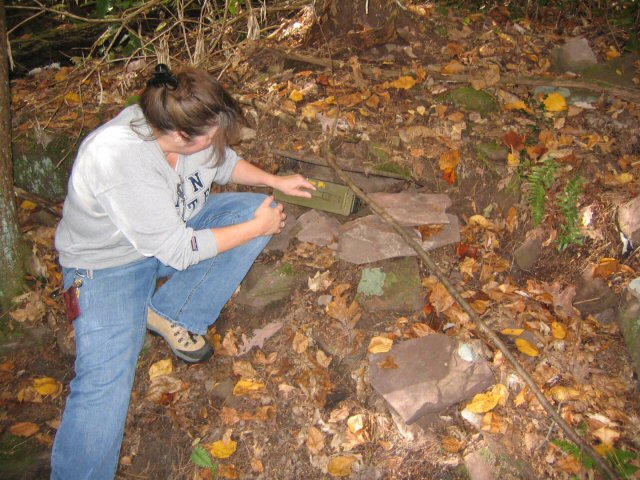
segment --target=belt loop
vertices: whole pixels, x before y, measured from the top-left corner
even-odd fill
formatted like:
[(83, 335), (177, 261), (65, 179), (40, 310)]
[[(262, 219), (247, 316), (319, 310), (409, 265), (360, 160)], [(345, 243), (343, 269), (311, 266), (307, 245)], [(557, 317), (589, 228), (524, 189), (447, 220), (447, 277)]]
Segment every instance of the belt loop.
[(87, 276), (89, 279), (93, 279), (94, 278), (93, 273), (94, 275), (94, 271), (92, 270), (87, 270)]

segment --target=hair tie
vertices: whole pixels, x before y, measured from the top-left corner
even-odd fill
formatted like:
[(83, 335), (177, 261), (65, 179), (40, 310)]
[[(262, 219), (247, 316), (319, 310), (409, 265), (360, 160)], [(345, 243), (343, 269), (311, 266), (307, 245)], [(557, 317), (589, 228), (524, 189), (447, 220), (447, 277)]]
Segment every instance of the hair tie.
[(161, 63), (155, 67), (155, 71), (151, 79), (147, 80), (147, 86), (158, 87), (166, 86), (172, 90), (176, 89), (178, 85), (178, 80), (171, 72), (167, 65)]

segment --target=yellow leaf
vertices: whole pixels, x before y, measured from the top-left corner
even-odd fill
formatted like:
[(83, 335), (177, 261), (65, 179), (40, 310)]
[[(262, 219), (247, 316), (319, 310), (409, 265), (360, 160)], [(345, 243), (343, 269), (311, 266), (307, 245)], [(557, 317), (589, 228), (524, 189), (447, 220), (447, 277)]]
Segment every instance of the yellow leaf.
[(62, 389), (62, 384), (53, 378), (49, 377), (42, 377), (40, 378), (33, 379), (33, 385), (36, 391), (41, 395), (45, 396), (52, 395), (56, 395), (60, 393)]
[(559, 402), (562, 402), (575, 399), (580, 396), (580, 391), (574, 388), (557, 385), (549, 389), (549, 392), (554, 399)]
[(449, 150), (441, 155), (439, 161), (439, 166), (441, 170), (452, 170), (456, 168), (460, 161), (461, 155), (459, 150)]
[(167, 358), (156, 362), (150, 366), (149, 371), (149, 377), (151, 381), (158, 377), (171, 374), (173, 370), (173, 366), (171, 358)]
[(233, 440), (229, 440), (227, 441), (223, 440), (219, 440), (210, 445), (210, 452), (215, 458), (224, 459), (228, 458), (236, 452), (237, 446), (237, 442)]
[(565, 98), (559, 93), (555, 92), (548, 95), (544, 102), (545, 108), (548, 112), (558, 112), (563, 111), (567, 109), (567, 103)]
[(526, 355), (531, 357), (535, 357), (539, 356), (539, 352), (538, 348), (525, 339), (521, 338), (517, 338), (515, 341), (516, 346), (518, 350)]
[(73, 104), (78, 104), (82, 101), (80, 97), (77, 93), (73, 92), (68, 92), (64, 97), (67, 102)]
[(496, 384), (487, 392), (475, 395), (470, 403), (464, 408), (474, 413), (484, 413), (488, 412), (494, 408), (499, 404), (504, 405), (508, 396), (508, 392), (507, 387), (502, 384)]
[(621, 54), (615, 47), (611, 46), (610, 46), (606, 53), (607, 60), (612, 60), (621, 56)]
[(30, 422), (20, 422), (15, 424), (10, 427), (10, 434), (21, 437), (29, 437), (33, 435), (39, 431), (39, 427), (37, 424)]
[(329, 461), (327, 469), (330, 474), (335, 477), (346, 477), (351, 475), (352, 471), (352, 467), (353, 463), (357, 460), (355, 456), (339, 456), (333, 458)]
[(442, 445), (445, 450), (450, 453), (457, 453), (461, 451), (465, 446), (465, 442), (456, 438), (451, 436), (443, 437)]
[(289, 99), (295, 102), (299, 102), (303, 100), (304, 98), (304, 94), (295, 88), (294, 90), (292, 90), (289, 96)]
[(233, 390), (233, 394), (237, 396), (250, 395), (261, 392), (266, 389), (265, 384), (254, 380), (248, 379), (240, 379), (236, 384)]
[(317, 427), (310, 426), (307, 430), (307, 438), (306, 443), (307, 447), (312, 454), (317, 454), (321, 452), (324, 447), (324, 435)]
[(507, 110), (519, 110), (524, 111), (528, 113), (533, 114), (533, 111), (528, 107), (524, 101), (519, 100), (519, 101), (514, 102), (506, 104), (504, 108)]
[(381, 353), (388, 352), (391, 348), (393, 344), (393, 340), (385, 337), (380, 336), (376, 336), (371, 339), (368, 349), (369, 353)]
[(31, 211), (37, 208), (37, 204), (36, 204), (33, 202), (28, 200), (24, 200), (20, 205), (20, 208), (27, 211)]
[(420, 105), (416, 107), (416, 110), (419, 115), (424, 116), (426, 112), (426, 108), (424, 106)]
[(364, 418), (365, 418), (363, 414), (358, 414), (352, 416), (348, 418), (347, 423), (348, 428), (351, 433), (357, 434), (364, 429)]
[(520, 161), (519, 154), (516, 154), (512, 152), (510, 152), (507, 158), (509, 167), (510, 166), (518, 166), (520, 165)]
[(633, 176), (631, 173), (625, 172), (614, 176), (615, 182), (619, 184), (620, 185), (624, 185), (632, 182), (633, 180)]
[(561, 340), (565, 338), (567, 334), (567, 332), (566, 327), (562, 324), (558, 322), (554, 321), (552, 324), (551, 328), (552, 332), (552, 336), (556, 339)]
[(390, 83), (387, 86), (399, 89), (403, 89), (407, 90), (412, 88), (416, 84), (416, 80), (410, 76), (403, 76)]

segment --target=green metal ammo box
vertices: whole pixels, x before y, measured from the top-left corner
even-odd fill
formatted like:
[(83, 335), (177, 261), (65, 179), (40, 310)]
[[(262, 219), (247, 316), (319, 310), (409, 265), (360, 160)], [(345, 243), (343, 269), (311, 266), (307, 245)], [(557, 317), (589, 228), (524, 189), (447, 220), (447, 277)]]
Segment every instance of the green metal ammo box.
[(350, 188), (344, 185), (334, 183), (322, 180), (309, 178), (308, 180), (316, 187), (316, 191), (311, 191), (312, 198), (306, 198), (288, 195), (282, 193), (276, 190), (274, 194), (276, 200), (299, 205), (306, 207), (325, 211), (347, 216), (356, 211), (360, 207), (359, 199)]

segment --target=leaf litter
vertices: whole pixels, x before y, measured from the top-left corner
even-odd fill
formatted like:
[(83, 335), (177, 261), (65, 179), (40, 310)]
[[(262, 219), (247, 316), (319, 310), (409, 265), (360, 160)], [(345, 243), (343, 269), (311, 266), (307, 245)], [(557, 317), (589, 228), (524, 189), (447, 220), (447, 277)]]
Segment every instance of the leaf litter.
[[(496, 16), (447, 17), (429, 9), (428, 23), (448, 33), (449, 40), (422, 44), (438, 62), (434, 69), (389, 42), (388, 53), (362, 51), (331, 76), (320, 70), (267, 72), (249, 50), (238, 49), (241, 59), (222, 76), (238, 97), (261, 98), (295, 118), (296, 129), (279, 122), (270, 113), (248, 106), (249, 114), (261, 120), (258, 136), (239, 147), (241, 154), (274, 172), (283, 160), (266, 153), (269, 141), (280, 149), (318, 154), (322, 151), (322, 133), (337, 121), (341, 153), (371, 168), (376, 162), (364, 147), (371, 141), (383, 146), (391, 163), (434, 191), (448, 192), (464, 224), (456, 251), (442, 249), (433, 253), (461, 292), (504, 338), (566, 420), (603, 451), (640, 452), (637, 390), (617, 325), (598, 315), (581, 313), (573, 304), (579, 274), (588, 267), (618, 295), (639, 270), (637, 257), (621, 258), (611, 213), (619, 201), (637, 194), (637, 155), (620, 141), (640, 115), (636, 104), (605, 95), (581, 102), (556, 92), (536, 96), (528, 86), (503, 84), (500, 78), (512, 75), (547, 75), (551, 63), (546, 54), (556, 39), (547, 26), (520, 19), (501, 24)], [(153, 467), (156, 477), (207, 478), (188, 462), (191, 441), (198, 438), (221, 463), (218, 473), (222, 478), (248, 478), (260, 474), (290, 478), (346, 477), (367, 469), (419, 479), (428, 468), (435, 468), (454, 478), (455, 469), (486, 435), (525, 458), (540, 478), (562, 478), (566, 474), (586, 474), (585, 466), (556, 444), (538, 402), (497, 351), (486, 349), (500, 382), (466, 406), (478, 419), (474, 426), (463, 419), (464, 404), (452, 409), (429, 432), (432, 442), (409, 437), (374, 396), (366, 377), (366, 353), (386, 352), (400, 341), (441, 332), (464, 339), (477, 339), (475, 328), (441, 283), (422, 269), (425, 308), (406, 314), (363, 311), (355, 292), (359, 269), (336, 261), (332, 250), (295, 242), (282, 257), (307, 273), (310, 282), (276, 312), (261, 312), (257, 322), (232, 301), (210, 334), (218, 355), (206, 366), (166, 365), (166, 348), (157, 340), (141, 355), (141, 369), (150, 375), (137, 377), (122, 455), (132, 461), (120, 469), (133, 476)], [(524, 165), (540, 165), (548, 157), (560, 163), (550, 195), (556, 197), (563, 181), (578, 170), (591, 181), (580, 204), (591, 212), (587, 243), (560, 254), (554, 246), (561, 212), (552, 204), (541, 226), (545, 239), (539, 261), (530, 273), (516, 270), (509, 255), (532, 227), (525, 198), (508, 203), (509, 191), (528, 188)], [(61, 132), (74, 130), (83, 116), (85, 128), (95, 128), (104, 109), (97, 100), (99, 92), (110, 115), (118, 111), (125, 99), (118, 68), (101, 71), (101, 90), (60, 91), (63, 72), (42, 71), (35, 82), (13, 80), (14, 131), (18, 137), (39, 122)], [(3, 397), (16, 402), (14, 421), (3, 416), (3, 424), (16, 436), (54, 435), (68, 387), (71, 359), (55, 347), (35, 362), (19, 352), (2, 358)], [(16, 300), (9, 328), (47, 328), (67, 335), (70, 329), (55, 298), (61, 287), (50, 230), (40, 229), (35, 216), (42, 206), (24, 203), (19, 216), (34, 248), (32, 291)], [(502, 107), (498, 113), (482, 114), (448, 103), (442, 95), (456, 88), (437, 76), (469, 75), (472, 86), (493, 93)], [(509, 153), (499, 162), (475, 158), (473, 145), (487, 139), (505, 146)], [(181, 475), (151, 456), (158, 442), (174, 445), (173, 461), (181, 465)], [(65, 101), (38, 108), (43, 87), (53, 90)], [(614, 49), (598, 36), (594, 46), (601, 57), (614, 58)], [(323, 307), (316, 300), (329, 290), (331, 301)], [(128, 72), (131, 83), (141, 87), (144, 78)], [(388, 354), (381, 368), (393, 369), (396, 361)], [(74, 69), (64, 70), (64, 80), (78, 77)], [(423, 34), (414, 22), (408, 29), (418, 38)]]

